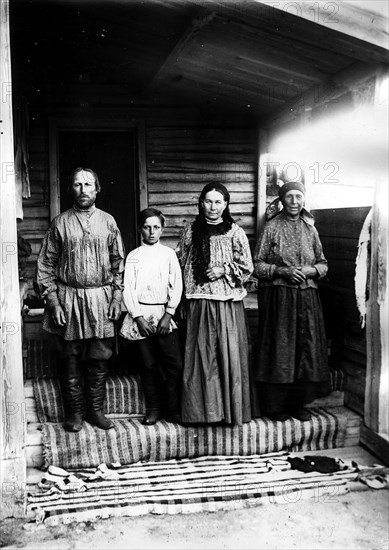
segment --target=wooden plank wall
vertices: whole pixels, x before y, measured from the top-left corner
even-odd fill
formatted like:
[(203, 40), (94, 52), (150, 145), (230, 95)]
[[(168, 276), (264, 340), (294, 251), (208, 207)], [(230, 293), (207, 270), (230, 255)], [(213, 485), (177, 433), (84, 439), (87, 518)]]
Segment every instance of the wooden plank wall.
[(209, 182), (218, 182), (224, 184), (231, 193), (231, 212), (236, 221), (242, 226), (251, 240), (255, 239), (256, 169), (256, 132), (243, 128), (165, 127), (148, 127), (146, 148), (147, 152), (147, 169), (149, 200), (149, 205), (160, 209), (167, 217), (167, 226), (164, 233), (165, 243), (172, 246), (176, 244), (182, 227), (188, 222), (193, 220), (198, 211), (198, 198), (203, 186)]
[(369, 207), (316, 210), (313, 213), (329, 266), (328, 274), (320, 286), (320, 292), (326, 324), (328, 338), (332, 340), (330, 360), (335, 367), (341, 368), (345, 376), (345, 405), (363, 415), (364, 409), (366, 370), (366, 344), (365, 329), (362, 329), (356, 304), (354, 280), (359, 235), (364, 221), (369, 211)]

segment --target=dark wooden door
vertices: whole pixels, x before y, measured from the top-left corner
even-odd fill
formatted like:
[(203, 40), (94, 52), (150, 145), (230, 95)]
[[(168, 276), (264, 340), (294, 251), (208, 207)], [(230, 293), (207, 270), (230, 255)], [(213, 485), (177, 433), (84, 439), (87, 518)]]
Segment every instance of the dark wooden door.
[(99, 130), (75, 130), (60, 130), (58, 137), (58, 153), (60, 188), (60, 210), (64, 211), (72, 206), (72, 201), (67, 191), (69, 176), (75, 168), (80, 167), (89, 168), (95, 171), (98, 175), (101, 186), (101, 192), (97, 195), (96, 206), (114, 216), (121, 232), (127, 253), (137, 245), (136, 217), (138, 209), (138, 195), (136, 187), (138, 167), (137, 162), (137, 144), (135, 131)]

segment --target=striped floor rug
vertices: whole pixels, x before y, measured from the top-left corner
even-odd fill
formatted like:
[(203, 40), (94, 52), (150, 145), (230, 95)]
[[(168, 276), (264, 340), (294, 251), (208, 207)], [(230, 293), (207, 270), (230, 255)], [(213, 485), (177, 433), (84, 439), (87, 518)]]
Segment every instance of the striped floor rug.
[(205, 457), (164, 461), (143, 462), (123, 467), (119, 464), (102, 464), (98, 468), (66, 471), (52, 466), (41, 480), (38, 491), (28, 495), (28, 511), (29, 517), (50, 526), (78, 521), (91, 521), (102, 518), (121, 516), (137, 516), (149, 513), (160, 514), (173, 514), (236, 509), (268, 503), (292, 503), (304, 498), (312, 498), (315, 502), (332, 499), (349, 491), (348, 482), (358, 476), (356, 469), (340, 463), (342, 469), (335, 473), (325, 474), (316, 472), (304, 473), (292, 469), (288, 457), (293, 456), (285, 452), (263, 455)]
[(113, 419), (114, 429), (106, 431), (99, 429), (84, 421), (82, 431), (75, 433), (66, 432), (61, 423), (46, 423), (42, 425), (43, 441), (44, 467), (54, 466), (69, 469), (96, 467), (103, 463), (112, 463), (131, 464), (141, 461), (160, 461), (183, 458), (194, 458), (204, 456), (243, 456), (258, 455), (285, 450), (292, 452), (343, 447), (346, 429), (346, 419), (342, 416), (321, 408), (311, 410), (312, 415), (310, 420), (304, 422), (291, 418), (283, 422), (271, 421), (265, 418), (258, 418), (241, 426), (214, 425), (194, 426), (186, 426), (160, 421), (152, 426), (144, 426), (138, 419)]

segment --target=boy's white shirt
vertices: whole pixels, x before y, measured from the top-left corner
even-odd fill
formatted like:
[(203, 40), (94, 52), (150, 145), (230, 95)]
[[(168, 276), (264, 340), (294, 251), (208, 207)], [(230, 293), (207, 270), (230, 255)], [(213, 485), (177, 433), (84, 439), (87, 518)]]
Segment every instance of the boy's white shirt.
[[(143, 244), (129, 253), (126, 259), (124, 278), (123, 300), (128, 313), (123, 325), (121, 332), (123, 336), (130, 337), (129, 332), (133, 333), (131, 339), (135, 338), (136, 327), (132, 321), (137, 317), (142, 316), (155, 326), (162, 317), (165, 311), (173, 315), (181, 299), (183, 287), (181, 270), (175, 250), (158, 243), (151, 245)], [(176, 327), (172, 319), (172, 329)]]

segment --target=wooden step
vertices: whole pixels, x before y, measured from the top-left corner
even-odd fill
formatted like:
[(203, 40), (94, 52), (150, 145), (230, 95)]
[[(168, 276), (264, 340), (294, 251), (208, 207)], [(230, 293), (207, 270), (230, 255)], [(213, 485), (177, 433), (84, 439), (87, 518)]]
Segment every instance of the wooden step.
[(306, 406), (313, 408), (329, 408), (343, 406), (344, 404), (344, 392), (337, 390), (328, 395), (328, 396), (317, 399), (311, 403)]
[[(38, 469), (42, 468), (44, 463), (43, 454), (43, 447), (41, 425), (40, 423), (30, 423), (27, 427), (26, 449), (27, 453), (27, 467)], [(343, 447), (349, 447), (359, 445), (362, 418), (359, 415), (343, 406), (336, 406), (326, 409), (330, 412), (346, 419), (346, 431), (344, 443)], [(118, 418), (118, 415), (106, 415), (112, 418)]]

